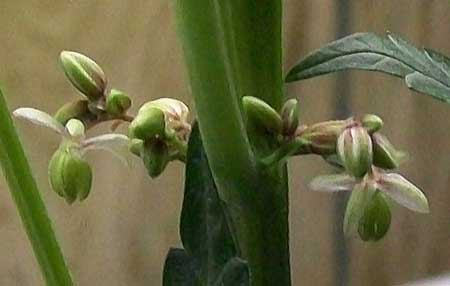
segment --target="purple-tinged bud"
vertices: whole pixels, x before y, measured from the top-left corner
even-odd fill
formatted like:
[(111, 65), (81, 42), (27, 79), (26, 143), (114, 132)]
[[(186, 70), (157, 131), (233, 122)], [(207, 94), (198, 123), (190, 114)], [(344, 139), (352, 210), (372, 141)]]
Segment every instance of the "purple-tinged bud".
[(377, 241), (384, 237), (389, 229), (391, 221), (391, 213), (390, 208), (384, 197), (382, 193), (377, 192), (368, 203), (358, 224), (358, 231), (360, 238), (364, 241)]
[(339, 137), (337, 144), (337, 153), (345, 169), (351, 174), (356, 177), (363, 177), (369, 170), (372, 164), (372, 141), (366, 129), (361, 126), (356, 126), (345, 129)]
[(299, 136), (306, 141), (311, 143), (299, 150), (299, 154), (306, 154), (311, 153), (321, 155), (331, 155), (336, 153), (336, 145), (338, 137), (343, 131), (347, 127), (354, 123), (353, 117), (346, 120), (341, 120), (321, 122), (310, 126), (305, 129)]
[(385, 136), (379, 133), (372, 134), (373, 150), (373, 164), (378, 167), (385, 169), (393, 169), (398, 168), (399, 164), (405, 159), (406, 155), (405, 153), (397, 150), (395, 148), (389, 141)]
[(282, 130), (282, 120), (278, 112), (274, 109), (268, 104), (262, 100), (258, 98), (250, 96), (244, 96), (242, 99), (243, 109), (247, 117), (247, 122), (252, 125), (256, 127), (262, 128), (274, 134), (280, 134)]
[(64, 51), (60, 55), (60, 59), (65, 73), (68, 78), (75, 87), (90, 100), (94, 101), (104, 96), (106, 89), (107, 81), (104, 73), (100, 66), (91, 59), (86, 56), (76, 52)]
[(299, 112), (298, 101), (295, 99), (291, 99), (287, 101), (286, 101), (282, 108), (281, 113), (282, 122), (283, 126), (282, 127), (282, 131), (283, 135), (287, 136), (291, 136), (295, 134), (296, 131), (299, 124)]
[(367, 114), (362, 118), (361, 122), (363, 127), (365, 127), (369, 133), (370, 134), (371, 134), (378, 131), (382, 128), (383, 124), (383, 120), (378, 116), (373, 114)]

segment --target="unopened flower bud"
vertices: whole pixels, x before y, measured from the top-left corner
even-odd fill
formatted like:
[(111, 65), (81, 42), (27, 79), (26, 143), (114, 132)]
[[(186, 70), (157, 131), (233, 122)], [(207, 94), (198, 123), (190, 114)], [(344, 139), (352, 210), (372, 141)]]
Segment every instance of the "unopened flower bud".
[(373, 114), (366, 114), (361, 121), (363, 127), (365, 127), (370, 134), (371, 134), (378, 131), (382, 128), (383, 124), (383, 120), (378, 116)]
[(63, 125), (67, 125), (66, 124), (70, 119), (75, 118), (81, 120), (89, 115), (90, 113), (87, 100), (75, 100), (77, 101), (70, 102), (64, 105), (57, 111), (53, 117), (59, 122)]
[(63, 144), (54, 154), (51, 159), (48, 168), (49, 179), (53, 190), (65, 199), (69, 204), (73, 203), (76, 199), (83, 200), (87, 197), (90, 191), (92, 182), (92, 172), (88, 163), (84, 160), (73, 146), (69, 144)]
[(85, 127), (81, 121), (77, 119), (70, 119), (65, 126), (68, 132), (72, 137), (72, 138), (79, 139), (84, 138), (85, 134)]
[(373, 164), (378, 167), (385, 169), (393, 169), (398, 168), (399, 165), (407, 155), (405, 153), (397, 150), (395, 148), (389, 141), (385, 136), (379, 133), (372, 134), (373, 150)]
[(300, 135), (301, 138), (306, 140), (310, 142), (310, 145), (304, 146), (302, 150), (299, 150), (299, 154), (313, 153), (320, 155), (330, 155), (336, 153), (336, 145), (338, 137), (346, 127), (354, 122), (352, 118), (347, 120), (343, 120), (329, 121), (318, 123), (306, 128)]
[(367, 172), (371, 166), (372, 162), (372, 142), (368, 133), (364, 127), (356, 126), (344, 130), (338, 139), (337, 146), (337, 153), (346, 170), (355, 177), (363, 177)]
[(65, 74), (74, 86), (90, 100), (93, 101), (105, 95), (107, 81), (104, 72), (94, 61), (86, 56), (79, 53), (68, 51), (63, 51), (60, 56), (60, 58)]
[(170, 160), (169, 151), (168, 147), (166, 143), (160, 140), (152, 140), (145, 143), (143, 151), (143, 161), (148, 173), (150, 177), (154, 178), (160, 175), (164, 170)]
[(377, 192), (372, 198), (365, 209), (363, 214), (359, 222), (358, 227), (358, 231), (360, 238), (364, 241), (377, 241), (384, 237), (389, 229), (391, 221), (391, 213), (390, 208), (388, 204), (381, 193)]
[(105, 108), (107, 113), (114, 116), (118, 116), (123, 114), (130, 108), (131, 104), (131, 99), (123, 92), (119, 90), (113, 89), (112, 89), (106, 98)]
[(153, 100), (146, 103), (139, 109), (139, 113), (143, 113), (152, 108), (158, 108), (163, 111), (165, 115), (168, 122), (173, 121), (179, 121), (186, 122), (188, 118), (189, 114), (189, 110), (187, 106), (181, 101), (176, 99), (170, 98), (158, 98), (160, 99)]
[(286, 101), (282, 108), (281, 112), (282, 124), (283, 124), (282, 129), (283, 134), (287, 136), (291, 136), (294, 135), (297, 128), (299, 124), (299, 112), (298, 101), (295, 99), (289, 99), (291, 100)]
[(371, 182), (365, 180), (358, 184), (354, 185), (353, 189), (347, 203), (343, 224), (343, 231), (346, 236), (350, 236), (354, 234), (359, 227), (359, 223), (364, 213), (364, 212), (372, 198), (376, 193), (376, 186)]
[(159, 137), (163, 137), (165, 132), (165, 122), (164, 113), (160, 109), (156, 108), (150, 108), (143, 112), (139, 112), (135, 119), (131, 123), (129, 127), (129, 138), (137, 138), (145, 141), (150, 139)]
[(268, 104), (262, 100), (258, 98), (250, 96), (244, 96), (242, 99), (243, 108), (245, 113), (247, 117), (248, 123), (256, 127), (262, 128), (274, 134), (280, 134), (282, 127), (282, 120), (278, 112), (274, 109)]

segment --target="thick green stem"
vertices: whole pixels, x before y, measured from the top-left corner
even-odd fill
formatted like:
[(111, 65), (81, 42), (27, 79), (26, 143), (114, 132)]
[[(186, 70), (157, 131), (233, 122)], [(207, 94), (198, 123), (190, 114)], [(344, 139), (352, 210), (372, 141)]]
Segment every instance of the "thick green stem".
[(290, 286), (288, 227), (288, 214), (287, 179), (285, 167), (267, 169), (257, 163), (257, 158), (268, 155), (274, 151), (274, 146), (264, 138), (250, 132), (248, 137), (241, 113), (240, 99), (245, 95), (257, 96), (279, 110), (282, 102), (281, 33), (281, 0), (227, 0), (174, 0), (179, 34), (180, 35), (204, 146), (214, 179), (218, 187), (219, 194), (226, 203), (230, 213), (242, 257), (249, 262), (253, 286)]
[(12, 195), (22, 220), (22, 222), (32, 246), (47, 286), (68, 286), (73, 285), (71, 277), (58, 244), (49, 218), (44, 204), (41, 198), (35, 181), (32, 175), (30, 167), (9, 113), (5, 99), (0, 90), (0, 161), (4, 175), (7, 181)]

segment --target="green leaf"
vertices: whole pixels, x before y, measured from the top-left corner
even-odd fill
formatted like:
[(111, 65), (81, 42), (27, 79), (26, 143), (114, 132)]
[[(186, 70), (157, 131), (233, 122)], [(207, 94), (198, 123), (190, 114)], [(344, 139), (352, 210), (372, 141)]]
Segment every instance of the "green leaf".
[(188, 255), (183, 249), (175, 248), (171, 248), (169, 251), (165, 262), (163, 276), (163, 286), (197, 286), (197, 270), (198, 268), (193, 258)]
[(194, 125), (189, 141), (188, 147), (186, 169), (185, 189), (184, 198), (181, 216), (180, 231), (182, 241), (187, 253), (196, 259), (199, 264), (203, 285), (213, 285), (222, 270), (223, 266), (237, 253), (231, 232), (228, 226), (226, 210), (223, 201), (219, 198), (217, 190), (211, 174), (200, 136), (198, 125)]
[(429, 95), (441, 101), (450, 102), (450, 58), (429, 49), (418, 49), (396, 35), (389, 33), (384, 37), (371, 33), (357, 33), (330, 43), (308, 55), (295, 66), (287, 75), (286, 82), (296, 81), (334, 72), (351, 69), (356, 69), (382, 72), (404, 78), (409, 88), (416, 91)]

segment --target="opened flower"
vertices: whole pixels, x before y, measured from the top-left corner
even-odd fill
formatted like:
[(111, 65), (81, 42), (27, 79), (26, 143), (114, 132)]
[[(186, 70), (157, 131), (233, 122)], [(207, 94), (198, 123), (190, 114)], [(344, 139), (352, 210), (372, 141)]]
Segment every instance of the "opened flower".
[[(324, 175), (314, 178), (310, 184), (311, 189), (317, 191), (333, 192), (342, 191), (353, 191), (348, 203), (344, 219), (344, 231), (347, 236), (358, 230), (360, 232), (360, 236), (364, 239), (363, 235), (361, 235), (361, 225), (364, 224), (367, 231), (367, 220), (364, 216), (369, 211), (372, 213), (379, 213), (372, 217), (379, 220), (382, 216), (387, 217), (384, 202), (385, 198), (390, 198), (397, 203), (413, 211), (421, 213), (429, 213), (429, 207), (427, 199), (421, 190), (398, 173), (390, 173), (376, 167), (373, 167), (363, 178), (356, 178), (350, 175), (346, 174)], [(379, 232), (381, 227), (385, 227), (385, 225), (374, 226), (374, 231)], [(372, 240), (377, 240), (381, 238), (378, 232)], [(373, 200), (378, 200), (377, 207), (373, 207)], [(372, 209), (378, 209), (383, 211), (372, 211)], [(385, 219), (386, 223), (390, 222), (390, 213), (389, 220)], [(383, 234), (387, 231), (387, 227)]]
[(76, 119), (69, 120), (65, 126), (48, 114), (42, 111), (31, 108), (19, 108), (13, 112), (13, 115), (19, 118), (23, 118), (35, 124), (43, 126), (51, 129), (62, 137), (61, 143), (58, 149), (51, 158), (49, 165), (49, 180), (53, 190), (62, 197), (70, 204), (77, 200), (84, 200), (90, 192), (92, 180), (92, 172), (90, 166), (84, 158), (85, 153), (89, 150), (96, 149), (101, 149), (109, 151), (127, 164), (125, 154), (127, 151), (129, 138), (121, 134), (105, 134), (86, 139), (85, 136), (85, 128), (82, 122)]

